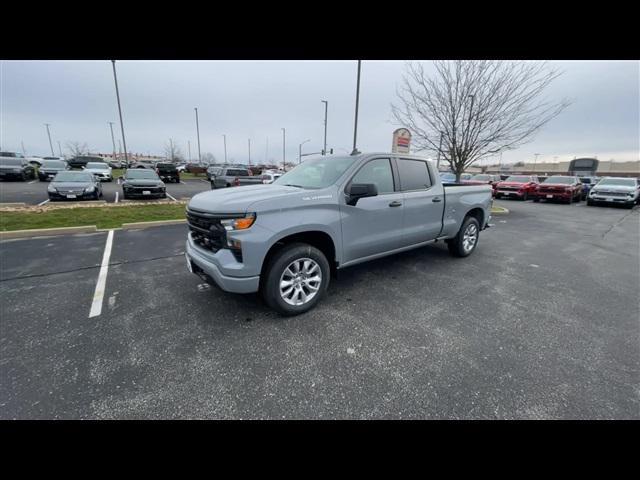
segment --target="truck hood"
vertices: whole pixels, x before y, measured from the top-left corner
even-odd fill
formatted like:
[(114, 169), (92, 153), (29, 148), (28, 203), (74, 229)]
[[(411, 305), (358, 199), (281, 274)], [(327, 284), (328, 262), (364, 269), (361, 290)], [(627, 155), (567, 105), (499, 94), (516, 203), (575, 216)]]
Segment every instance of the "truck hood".
[(214, 213), (246, 213), (252, 205), (263, 200), (310, 192), (310, 190), (304, 190), (296, 187), (268, 184), (254, 185), (217, 189), (197, 194), (189, 202), (187, 207)]
[(521, 187), (526, 185), (530, 182), (500, 182), (499, 184), (498, 182), (498, 187)]

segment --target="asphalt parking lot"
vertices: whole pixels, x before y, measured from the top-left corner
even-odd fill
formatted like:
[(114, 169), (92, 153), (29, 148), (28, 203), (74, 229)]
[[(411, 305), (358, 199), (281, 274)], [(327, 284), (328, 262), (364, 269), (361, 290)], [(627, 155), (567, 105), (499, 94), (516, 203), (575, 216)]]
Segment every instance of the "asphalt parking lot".
[[(18, 181), (0, 181), (0, 203), (25, 203), (29, 205), (36, 205), (44, 203), (48, 201), (47, 187), (50, 182), (42, 182), (38, 180), (30, 180), (26, 182)], [(176, 200), (190, 198), (196, 194), (203, 191), (210, 190), (210, 183), (204, 179), (194, 179), (184, 180), (179, 183), (166, 183), (167, 193)], [(117, 202), (122, 201), (122, 186), (118, 181), (114, 180), (113, 182), (102, 182), (103, 190), (103, 200), (111, 203), (116, 201), (116, 191), (118, 194)]]
[(98, 316), (89, 316), (108, 233), (0, 241), (0, 288), (2, 327), (0, 342), (0, 418), (107, 418), (305, 418), (529, 419), (640, 419), (640, 210), (510, 201), (497, 201), (512, 213), (492, 218), (493, 228), (482, 233), (477, 251), (467, 259), (454, 259), (438, 244), (343, 270), (317, 308), (298, 317), (282, 318), (270, 311), (256, 295), (230, 295), (208, 286), (187, 271), (184, 256), (186, 226), (178, 225), (142, 230), (114, 231), (102, 311)]

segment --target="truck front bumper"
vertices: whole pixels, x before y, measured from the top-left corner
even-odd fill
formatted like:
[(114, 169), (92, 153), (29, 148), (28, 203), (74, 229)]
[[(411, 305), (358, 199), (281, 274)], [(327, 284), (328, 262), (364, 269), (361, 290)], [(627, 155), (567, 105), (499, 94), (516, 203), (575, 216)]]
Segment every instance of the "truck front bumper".
[(186, 244), (186, 258), (188, 267), (192, 273), (196, 274), (202, 277), (204, 275), (207, 280), (211, 279), (218, 287), (227, 292), (236, 293), (251, 293), (259, 291), (260, 276), (255, 276), (245, 277), (225, 275), (222, 270), (224, 270), (223, 261), (231, 261), (232, 255), (229, 250), (221, 249), (216, 253), (206, 252), (195, 245), (189, 234)]

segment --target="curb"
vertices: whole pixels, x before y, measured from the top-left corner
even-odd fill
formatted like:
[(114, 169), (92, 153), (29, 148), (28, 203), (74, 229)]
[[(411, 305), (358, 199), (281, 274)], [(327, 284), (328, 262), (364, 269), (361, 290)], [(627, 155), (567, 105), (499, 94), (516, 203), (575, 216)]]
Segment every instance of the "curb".
[(9, 207), (25, 207), (28, 205), (25, 203), (21, 203), (17, 202), (19, 203), (0, 203), (0, 208)]
[(66, 227), (56, 228), (42, 229), (20, 230), (0, 232), (0, 240), (8, 239), (33, 237), (57, 235), (84, 233), (95, 233), (98, 231), (96, 225), (91, 226)]
[(122, 224), (122, 230), (135, 229), (142, 229), (151, 227), (169, 225), (182, 224), (186, 223), (186, 219), (177, 219), (173, 220), (164, 220), (158, 221), (142, 222), (126, 223)]
[[(491, 215), (502, 215), (510, 213), (509, 209), (502, 207), (492, 207)], [(499, 211), (493, 211), (493, 208), (499, 209)]]

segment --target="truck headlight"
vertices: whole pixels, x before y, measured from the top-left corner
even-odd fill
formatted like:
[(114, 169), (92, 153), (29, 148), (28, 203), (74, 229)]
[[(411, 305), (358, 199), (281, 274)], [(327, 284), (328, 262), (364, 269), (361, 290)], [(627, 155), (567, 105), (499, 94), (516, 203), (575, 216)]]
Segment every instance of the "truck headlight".
[(255, 221), (256, 217), (256, 213), (250, 213), (245, 216), (240, 218), (228, 219), (221, 220), (221, 223), (227, 231), (243, 230), (247, 229), (251, 227)]

